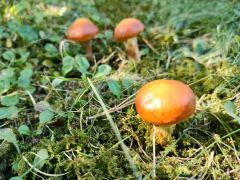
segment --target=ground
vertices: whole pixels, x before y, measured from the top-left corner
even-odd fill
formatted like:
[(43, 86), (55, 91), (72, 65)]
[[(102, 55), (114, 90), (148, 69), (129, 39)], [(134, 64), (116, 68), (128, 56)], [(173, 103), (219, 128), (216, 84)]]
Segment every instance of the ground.
[[(240, 179), (240, 108), (240, 68), (239, 52), (240, 46), (240, 2), (236, 0), (197, 0), (134, 0), (130, 2), (125, 0), (72, 0), (10, 1), (0, 0), (0, 94), (1, 98), (0, 113), (0, 179), (70, 179), (134, 179), (138, 178), (152, 179), (152, 142), (150, 135), (152, 125), (143, 122), (136, 112), (134, 105), (135, 94), (141, 86), (152, 80), (159, 79), (176, 79), (188, 84), (195, 93), (197, 101), (197, 111), (186, 121), (177, 125), (170, 141), (166, 146), (157, 145), (156, 150), (157, 165), (156, 170), (158, 179)], [(113, 32), (115, 26), (122, 18), (135, 17), (141, 20), (145, 26), (145, 30), (138, 38), (141, 55), (141, 63), (127, 59), (123, 44), (114, 41)], [(102, 30), (92, 42), (93, 50), (96, 61), (88, 63), (80, 44), (66, 41), (65, 33), (69, 25), (78, 17), (88, 17)], [(106, 116), (103, 109), (110, 109), (111, 114)]]

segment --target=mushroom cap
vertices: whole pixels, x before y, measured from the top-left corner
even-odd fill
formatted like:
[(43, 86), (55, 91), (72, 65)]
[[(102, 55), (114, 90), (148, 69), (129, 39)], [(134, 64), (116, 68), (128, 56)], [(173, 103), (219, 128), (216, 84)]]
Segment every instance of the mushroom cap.
[(114, 34), (115, 40), (119, 42), (124, 41), (135, 36), (136, 36), (144, 30), (144, 26), (138, 19), (132, 18), (126, 18), (119, 22), (120, 23), (116, 26)]
[(77, 42), (81, 42), (88, 41), (94, 38), (97, 33), (98, 35), (99, 30), (98, 28), (93, 22), (86, 18), (77, 18), (68, 29), (66, 33), (67, 38), (70, 40)]
[(135, 103), (136, 109), (141, 118), (145, 121), (157, 125), (167, 125), (176, 124), (188, 118), (194, 113), (196, 105), (195, 98), (194, 94), (190, 87), (179, 81), (175, 80), (156, 80), (151, 82), (150, 82), (143, 86), (137, 93)]

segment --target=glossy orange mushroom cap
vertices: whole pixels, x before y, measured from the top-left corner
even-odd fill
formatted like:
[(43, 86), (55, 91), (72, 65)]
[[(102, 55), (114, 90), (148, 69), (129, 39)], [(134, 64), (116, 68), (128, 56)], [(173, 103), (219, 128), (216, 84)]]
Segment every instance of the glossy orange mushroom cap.
[(138, 34), (144, 30), (144, 26), (138, 19), (132, 18), (127, 18), (123, 20), (116, 26), (114, 34), (115, 40), (119, 42), (124, 41), (128, 39), (138, 35)]
[(173, 80), (155, 80), (143, 86), (138, 92), (136, 96), (135, 104), (137, 112), (144, 121), (157, 125), (169, 125), (178, 123), (188, 118), (194, 113), (196, 104), (194, 94), (190, 87), (179, 81)]
[(98, 28), (93, 22), (86, 18), (78, 18), (78, 19), (74, 21), (72, 25), (68, 28), (66, 35), (68, 39), (77, 42), (81, 42), (88, 41), (94, 38), (97, 33), (98, 35), (99, 30)]

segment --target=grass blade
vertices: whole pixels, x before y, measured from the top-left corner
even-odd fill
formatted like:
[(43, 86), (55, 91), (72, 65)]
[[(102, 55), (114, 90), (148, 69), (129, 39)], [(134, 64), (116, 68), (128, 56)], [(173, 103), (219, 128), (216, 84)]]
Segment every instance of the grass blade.
[(129, 153), (128, 147), (125, 144), (122, 138), (118, 128), (116, 124), (114, 122), (110, 114), (107, 109), (105, 104), (102, 99), (99, 93), (90, 79), (88, 78), (89, 85), (90, 85), (99, 102), (103, 109), (105, 114), (106, 114), (107, 119), (108, 119), (111, 126), (115, 134), (126, 157), (132, 170), (134, 175), (139, 179), (141, 179), (141, 174), (138, 170), (131, 157)]

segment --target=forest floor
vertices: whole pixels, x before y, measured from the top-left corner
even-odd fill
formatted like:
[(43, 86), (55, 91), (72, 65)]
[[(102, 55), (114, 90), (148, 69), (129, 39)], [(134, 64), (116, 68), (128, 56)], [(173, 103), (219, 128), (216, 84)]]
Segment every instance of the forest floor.
[[(152, 125), (142, 121), (135, 110), (134, 101), (135, 94), (141, 86), (152, 80), (159, 79), (175, 79), (188, 84), (196, 95), (197, 103), (196, 113), (186, 121), (177, 125), (170, 142), (164, 147), (156, 145), (156, 171), (158, 179), (240, 179), (240, 32), (240, 2), (236, 0), (200, 0), (143, 0), (122, 1), (116, 0), (71, 0), (11, 1), (0, 0), (0, 140), (0, 179), (101, 179), (135, 179), (136, 174), (144, 179), (151, 179), (153, 166), (152, 153), (153, 144), (150, 135)], [(125, 17), (136, 17), (144, 23), (145, 29), (138, 38), (141, 55), (141, 62), (137, 64), (127, 58), (123, 44), (114, 41), (113, 32), (116, 24)], [(81, 45), (67, 41), (65, 34), (68, 27), (77, 17), (89, 17), (101, 30), (92, 43), (96, 62), (87, 62)], [(122, 141), (118, 140), (114, 132), (120, 131)], [(107, 117), (103, 112), (105, 108), (112, 113)], [(124, 141), (126, 148), (124, 152), (122, 146)], [(123, 62), (124, 68), (118, 68)]]

